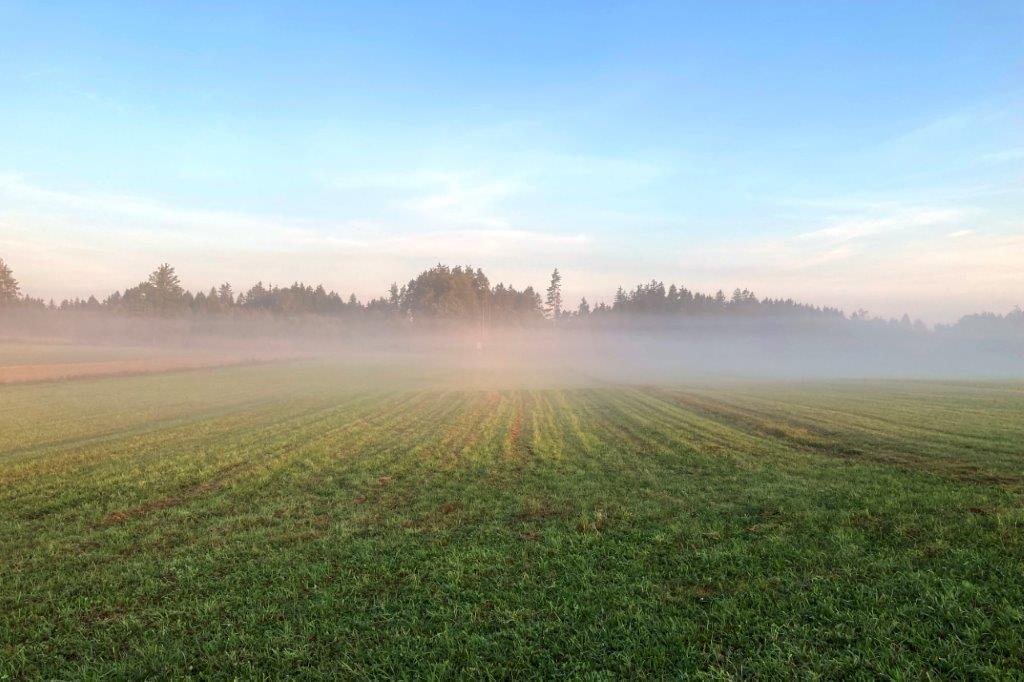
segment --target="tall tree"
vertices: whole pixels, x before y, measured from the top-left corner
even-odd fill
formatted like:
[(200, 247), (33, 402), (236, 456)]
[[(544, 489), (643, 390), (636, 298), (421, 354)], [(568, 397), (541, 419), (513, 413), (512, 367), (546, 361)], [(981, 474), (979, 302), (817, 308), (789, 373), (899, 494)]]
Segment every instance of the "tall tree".
[(148, 281), (156, 290), (171, 296), (179, 296), (183, 294), (183, 290), (180, 284), (180, 280), (176, 273), (175, 269), (167, 263), (163, 263), (149, 276)]
[(619, 286), (614, 297), (612, 309), (618, 312), (623, 312), (628, 304), (628, 298), (623, 288)]
[(547, 290), (545, 302), (546, 304), (546, 311), (551, 315), (552, 319), (557, 320), (561, 317), (562, 313), (561, 275), (556, 267), (551, 276), (551, 281)]
[(0, 261), (0, 306), (10, 304), (15, 302), (19, 299), (20, 291), (19, 285), (11, 270), (1, 258)]
[(151, 274), (144, 286), (144, 297), (150, 309), (161, 314), (171, 314), (182, 311), (187, 304), (185, 297), (185, 292), (173, 267), (164, 262)]
[(584, 296), (580, 302), (577, 311), (579, 317), (585, 317), (589, 316), (591, 312), (591, 308), (588, 302)]

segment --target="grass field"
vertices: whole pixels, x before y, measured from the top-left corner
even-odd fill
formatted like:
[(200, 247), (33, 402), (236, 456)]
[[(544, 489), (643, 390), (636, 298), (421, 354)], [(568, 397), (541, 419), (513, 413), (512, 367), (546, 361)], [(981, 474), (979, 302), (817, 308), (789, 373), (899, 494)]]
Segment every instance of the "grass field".
[(451, 378), (394, 366), (356, 368), (335, 361), (300, 362), (0, 387), (0, 678), (185, 676), (512, 677), (672, 677), (701, 672), (710, 677), (1024, 676), (1024, 385), (923, 382), (608, 386), (503, 380), (485, 373)]
[(68, 344), (52, 344), (5, 343), (0, 340), (0, 385), (121, 375), (130, 375), (215, 367), (285, 359), (286, 355), (280, 352), (243, 350), (208, 350), (200, 352), (183, 348), (149, 348), (137, 346), (88, 346)]

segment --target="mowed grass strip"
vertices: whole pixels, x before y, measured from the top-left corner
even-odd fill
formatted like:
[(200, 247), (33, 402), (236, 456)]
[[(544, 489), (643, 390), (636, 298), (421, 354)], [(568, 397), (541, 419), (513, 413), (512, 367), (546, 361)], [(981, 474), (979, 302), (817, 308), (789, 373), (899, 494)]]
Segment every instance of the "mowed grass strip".
[(459, 382), (403, 381), (399, 373), (312, 362), (0, 389), (0, 677), (274, 676), (427, 677), (655, 676), (788, 677), (798, 672), (828, 676), (1018, 676), (1024, 674), (1024, 499), (1015, 478), (1021, 474), (1020, 391), (1012, 385), (916, 384), (836, 384), (666, 388), (460, 387)]

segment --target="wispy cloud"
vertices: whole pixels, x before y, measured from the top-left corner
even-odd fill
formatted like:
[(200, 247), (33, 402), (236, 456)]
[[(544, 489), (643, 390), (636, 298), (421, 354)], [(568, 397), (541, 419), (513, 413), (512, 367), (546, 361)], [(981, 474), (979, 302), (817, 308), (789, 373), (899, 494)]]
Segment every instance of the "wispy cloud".
[(890, 232), (931, 226), (956, 224), (972, 214), (972, 209), (959, 207), (953, 208), (904, 208), (891, 210), (886, 214), (835, 219), (829, 226), (796, 235), (795, 241), (834, 244), (848, 242)]
[(886, 203), (889, 211), (880, 211), (878, 204), (870, 204), (861, 215), (835, 218), (823, 227), (786, 238), (765, 238), (745, 243), (722, 244), (703, 249), (687, 249), (678, 265), (701, 281), (720, 285), (731, 282), (753, 287), (764, 295), (784, 295), (852, 309), (864, 306), (879, 314), (897, 315), (907, 311), (935, 321), (946, 321), (980, 308), (1007, 310), (1019, 302), (1019, 291), (1024, 290), (1024, 273), (1019, 254), (1024, 252), (1024, 224), (988, 229), (995, 221), (977, 207), (962, 206), (900, 207)]
[[(161, 260), (177, 262), (188, 285), (205, 287), (226, 278), (241, 284), (260, 278), (286, 282), (299, 276), (364, 296), (378, 295), (389, 281), (439, 261), (481, 264), (497, 277), (521, 277), (515, 282), (536, 284), (554, 264), (576, 273), (571, 293), (602, 301), (620, 283), (656, 276), (662, 266), (666, 277), (684, 276), (686, 284), (704, 289), (748, 285), (763, 295), (786, 296), (853, 309), (862, 305), (882, 314), (909, 312), (940, 321), (984, 305), (1007, 310), (1014, 304), (1013, 293), (1024, 290), (1024, 273), (1018, 254), (1024, 251), (1024, 225), (969, 205), (903, 205), (890, 201), (834, 202), (820, 226), (787, 236), (769, 235), (754, 239), (693, 237), (682, 231), (661, 230), (657, 253), (633, 251), (629, 237), (619, 245), (607, 232), (599, 237), (580, 229), (527, 230), (505, 214), (505, 202), (523, 187), (470, 174), (413, 173), (372, 179), (374, 183), (407, 188), (401, 220), (311, 219), (177, 206), (145, 198), (47, 188), (18, 175), (0, 175), (0, 251), (14, 263), (27, 292), (47, 297), (103, 293), (131, 282)], [(683, 249), (674, 259), (668, 255), (676, 238)]]
[(268, 232), (287, 234), (296, 226), (290, 221), (232, 212), (177, 207), (139, 197), (48, 189), (29, 182), (23, 176), (3, 173), (0, 177), (0, 196), (4, 197), (8, 211), (19, 209), (50, 216), (63, 215), (68, 218), (67, 228), (78, 225), (85, 229), (99, 218), (105, 225), (130, 224), (145, 228), (131, 230), (139, 236), (161, 237), (152, 230), (173, 230), (179, 237), (187, 239), (194, 235), (201, 237), (236, 237), (242, 235), (258, 238)]
[(505, 230), (509, 227), (510, 221), (497, 210), (497, 205), (501, 200), (514, 194), (517, 188), (515, 183), (507, 181), (480, 182), (455, 176), (450, 178), (436, 191), (411, 201), (406, 205), (429, 223), (434, 225), (441, 224), (497, 228)]
[(560, 204), (571, 202), (577, 215), (592, 213), (611, 189), (617, 192), (634, 190), (663, 177), (666, 170), (651, 162), (635, 159), (521, 150), (494, 153), (492, 158), (476, 159), (461, 169), (450, 167), (423, 168), (373, 169), (338, 175), (322, 180), (328, 187), (346, 194), (347, 199), (356, 201), (369, 194), (373, 196), (377, 212), (384, 207), (395, 213), (429, 226), (458, 226), (470, 228), (512, 229), (525, 213), (534, 215), (541, 209), (549, 214), (558, 212)]
[[(83, 295), (82, 286), (111, 288), (125, 285), (141, 269), (171, 258), (211, 261), (213, 253), (221, 259), (196, 270), (204, 278), (220, 279), (224, 272), (238, 272), (241, 264), (250, 263), (246, 279), (267, 276), (259, 269), (271, 264), (273, 272), (289, 272), (282, 277), (318, 277), (330, 283), (340, 268), (363, 295), (378, 294), (384, 271), (405, 276), (408, 269), (440, 261), (474, 262), (525, 259), (541, 251), (555, 258), (579, 251), (591, 242), (585, 233), (548, 232), (515, 228), (489, 213), (493, 203), (509, 191), (506, 187), (437, 179), (409, 184), (433, 190), (414, 201), (413, 209), (424, 216), (412, 226), (369, 221), (291, 218), (173, 206), (144, 198), (48, 189), (29, 182), (22, 175), (0, 175), (0, 245), (6, 258), (31, 264), (28, 270), (18, 267), (28, 290), (37, 295)], [(49, 263), (62, 263), (60, 282)], [(133, 275), (116, 274), (130, 265)]]

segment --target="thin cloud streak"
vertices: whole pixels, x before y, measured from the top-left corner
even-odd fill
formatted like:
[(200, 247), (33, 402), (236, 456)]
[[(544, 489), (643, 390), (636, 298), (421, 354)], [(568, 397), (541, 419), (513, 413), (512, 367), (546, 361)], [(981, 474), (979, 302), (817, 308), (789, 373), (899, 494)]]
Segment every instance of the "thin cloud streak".
[[(617, 285), (629, 286), (664, 271), (667, 278), (704, 290), (749, 286), (761, 295), (790, 297), (851, 310), (871, 302), (878, 313), (927, 315), (930, 321), (944, 321), (982, 307), (1013, 307), (1013, 293), (1024, 289), (1024, 270), (1016, 256), (1024, 245), (1024, 228), (999, 223), (972, 206), (901, 206), (892, 202), (864, 203), (859, 214), (848, 208), (821, 227), (789, 236), (692, 242), (684, 232), (662, 235), (665, 255), (686, 242), (682, 255), (640, 258), (627, 248), (631, 232), (625, 230), (617, 237), (577, 230), (541, 231), (518, 228), (496, 208), (517, 190), (513, 183), (481, 181), (470, 174), (413, 174), (404, 180), (391, 178), (392, 184), (415, 188), (411, 205), (420, 218), (401, 226), (382, 220), (309, 220), (171, 206), (143, 198), (71, 192), (36, 186), (17, 174), (0, 176), (0, 245), (7, 260), (14, 262), (28, 292), (49, 297), (101, 294), (131, 283), (160, 261), (174, 260), (191, 286), (204, 287), (228, 277), (240, 286), (261, 278), (320, 280), (365, 298), (378, 295), (392, 279), (400, 280), (435, 262), (473, 263), (493, 273), (513, 273), (517, 284), (539, 286), (555, 264), (576, 275), (566, 286), (567, 295), (607, 302)], [(884, 288), (894, 296), (888, 302), (879, 295)], [(620, 224), (629, 225), (632, 216), (623, 213)]]

